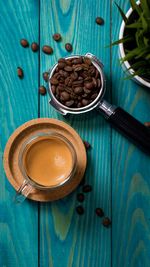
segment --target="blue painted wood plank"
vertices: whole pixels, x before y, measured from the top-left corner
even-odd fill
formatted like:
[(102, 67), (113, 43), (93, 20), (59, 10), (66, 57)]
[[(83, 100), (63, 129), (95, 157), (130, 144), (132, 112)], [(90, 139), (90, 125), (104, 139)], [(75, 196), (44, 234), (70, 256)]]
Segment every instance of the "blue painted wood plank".
[[(1, 62), (0, 85), (0, 266), (13, 267), (17, 267), (38, 266), (38, 217), (37, 204), (30, 201), (26, 201), (20, 205), (13, 203), (13, 199), (15, 192), (5, 176), (2, 164), (3, 152), (7, 140), (12, 132), (20, 125), (26, 121), (37, 117), (38, 111), (38, 54), (33, 54), (30, 48), (23, 49), (20, 44), (20, 38), (26, 38), (30, 43), (33, 41), (38, 41), (38, 8), (37, 1), (31, 0), (17, 0), (13, 1), (10, 0), (6, 1), (0, 1), (1, 18), (0, 25), (1, 38), (0, 39), (0, 54)], [(24, 71), (24, 79), (20, 80), (17, 76), (17, 68), (18, 66), (22, 67)]]
[[(140, 266), (150, 267), (150, 208), (150, 157), (146, 155), (115, 131), (113, 131), (112, 140), (112, 214), (113, 218), (112, 239), (112, 252), (113, 266), (116, 267), (142, 267)], [(121, 106), (142, 122), (149, 121), (150, 119), (150, 114), (149, 110), (150, 106), (150, 91), (129, 80), (123, 80), (125, 74), (120, 66), (118, 62), (118, 48), (114, 47), (112, 50), (112, 99), (114, 104)], [(113, 2), (112, 9), (112, 35), (113, 41), (117, 39), (121, 22), (121, 18)], [(128, 1), (117, 0), (117, 3), (127, 12), (129, 5)]]
[[(40, 233), (40, 266), (63, 267), (71, 266), (75, 267), (111, 266), (111, 229), (105, 229), (101, 224), (102, 220), (95, 216), (94, 210), (97, 206), (101, 206), (104, 210), (106, 215), (111, 216), (111, 155), (110, 151), (111, 141), (111, 133), (110, 128), (101, 116), (95, 111), (83, 116), (64, 118), (55, 111), (52, 107), (48, 107), (48, 95), (40, 98), (40, 117), (53, 117), (65, 121), (75, 128), (82, 137), (91, 143), (92, 149), (88, 153), (88, 164), (86, 176), (87, 182), (93, 185), (93, 193), (86, 195), (85, 208), (85, 215), (79, 218), (75, 211), (76, 201), (76, 193), (80, 191), (79, 189), (68, 197), (62, 200), (51, 204), (41, 204), (40, 220), (41, 224)], [(47, 1), (41, 0), (40, 31), (41, 40), (40, 42), (41, 46), (45, 44), (51, 45), (54, 49), (54, 53), (51, 57), (40, 53), (41, 73), (51, 67), (56, 61), (60, 57), (68, 55), (64, 48), (65, 42), (71, 42), (73, 45), (73, 54), (90, 52), (101, 58), (104, 63), (107, 76), (110, 77), (110, 58), (109, 51), (104, 48), (110, 41), (110, 1)], [(56, 32), (62, 33), (62, 40), (59, 44), (53, 41), (52, 36)], [(102, 16), (105, 21), (105, 26), (99, 26), (94, 23), (97, 16)], [(109, 80), (107, 96), (109, 99)], [(41, 84), (45, 82), (41, 78)]]

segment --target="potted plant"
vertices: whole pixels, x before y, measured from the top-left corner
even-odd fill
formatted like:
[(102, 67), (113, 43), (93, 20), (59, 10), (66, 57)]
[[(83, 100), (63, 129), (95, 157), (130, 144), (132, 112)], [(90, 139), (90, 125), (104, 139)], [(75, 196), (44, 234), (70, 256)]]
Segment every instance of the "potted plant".
[(146, 86), (150, 88), (150, 0), (143, 0), (135, 2), (134, 0), (130, 0), (131, 7), (126, 14), (124, 13), (120, 7), (116, 4), (123, 19), (120, 30), (119, 36), (119, 40), (113, 43), (113, 45), (119, 44), (119, 49), (120, 59), (122, 66), (126, 69), (128, 73), (128, 77), (133, 79), (142, 85)]

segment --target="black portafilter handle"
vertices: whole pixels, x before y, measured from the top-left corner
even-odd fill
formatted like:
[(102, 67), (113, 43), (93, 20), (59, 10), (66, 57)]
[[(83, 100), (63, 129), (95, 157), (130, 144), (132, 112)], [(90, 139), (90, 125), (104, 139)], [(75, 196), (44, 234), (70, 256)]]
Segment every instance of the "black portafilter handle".
[(100, 105), (99, 107), (101, 112), (105, 117), (111, 124), (111, 125), (124, 135), (136, 145), (140, 148), (145, 152), (149, 154), (150, 154), (150, 129), (136, 119), (124, 110), (122, 108), (113, 106), (104, 100)]

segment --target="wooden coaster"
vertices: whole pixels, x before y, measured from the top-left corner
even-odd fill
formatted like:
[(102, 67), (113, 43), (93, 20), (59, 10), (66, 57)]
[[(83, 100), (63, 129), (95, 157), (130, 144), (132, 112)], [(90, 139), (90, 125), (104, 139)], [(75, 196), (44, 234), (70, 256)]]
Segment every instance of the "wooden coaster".
[(14, 188), (18, 190), (24, 180), (24, 178), (19, 168), (18, 161), (19, 150), (24, 142), (30, 137), (35, 134), (39, 132), (45, 132), (54, 131), (66, 137), (73, 145), (76, 151), (77, 157), (77, 168), (74, 177), (70, 181), (70, 182), (65, 185), (61, 187), (61, 190), (55, 189), (50, 191), (46, 191), (34, 189), (34, 191), (27, 198), (38, 201), (51, 201), (59, 199), (64, 197), (73, 191), (78, 185), (81, 181), (85, 171), (86, 167), (87, 160), (85, 147), (80, 137), (77, 133), (72, 127), (61, 121), (55, 119), (43, 118), (39, 118), (41, 119), (36, 119), (29, 121), (18, 128), (15, 131), (10, 137), (6, 145), (4, 153), (4, 168), (8, 179)]

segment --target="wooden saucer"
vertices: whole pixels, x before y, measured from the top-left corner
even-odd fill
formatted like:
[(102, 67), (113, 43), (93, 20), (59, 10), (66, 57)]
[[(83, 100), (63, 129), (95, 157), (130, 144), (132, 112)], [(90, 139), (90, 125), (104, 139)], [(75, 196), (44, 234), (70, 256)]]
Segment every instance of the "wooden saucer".
[(72, 143), (76, 151), (77, 157), (77, 168), (74, 177), (70, 181), (70, 182), (65, 185), (60, 188), (62, 189), (57, 189), (49, 191), (45, 191), (36, 189), (28, 196), (28, 198), (36, 201), (51, 201), (59, 199), (64, 197), (73, 191), (77, 187), (81, 180), (84, 174), (86, 167), (87, 160), (85, 147), (80, 137), (77, 133), (72, 127), (65, 123), (61, 121), (55, 119), (43, 118), (39, 118), (41, 119), (36, 119), (29, 121), (18, 128), (15, 131), (10, 137), (6, 145), (4, 153), (4, 168), (8, 179), (14, 188), (18, 190), (24, 180), (24, 178), (19, 168), (18, 161), (18, 157), (20, 148), (25, 141), (31, 136), (36, 134), (39, 132), (45, 132), (54, 131), (63, 135)]

